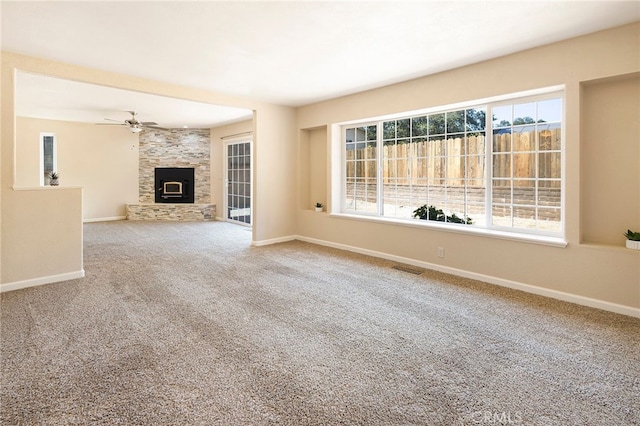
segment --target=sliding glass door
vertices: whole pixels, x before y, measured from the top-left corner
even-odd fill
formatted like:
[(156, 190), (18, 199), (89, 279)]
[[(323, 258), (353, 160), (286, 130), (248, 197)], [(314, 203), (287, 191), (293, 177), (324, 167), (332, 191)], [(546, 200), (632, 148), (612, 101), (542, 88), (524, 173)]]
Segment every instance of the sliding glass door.
[(252, 207), (251, 192), (252, 171), (251, 167), (252, 143), (251, 139), (244, 139), (237, 141), (231, 141), (226, 143), (226, 175), (225, 196), (226, 204), (225, 208), (226, 220), (231, 221), (245, 225), (251, 226)]

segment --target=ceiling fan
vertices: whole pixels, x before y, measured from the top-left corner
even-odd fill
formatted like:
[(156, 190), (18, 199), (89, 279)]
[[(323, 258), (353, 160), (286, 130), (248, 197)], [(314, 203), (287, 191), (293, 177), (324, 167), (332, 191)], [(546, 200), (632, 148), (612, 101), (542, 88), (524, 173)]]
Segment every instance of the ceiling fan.
[(111, 123), (95, 123), (98, 125), (116, 125), (125, 126), (133, 133), (137, 133), (141, 131), (146, 128), (158, 129), (163, 130), (168, 130), (159, 126), (158, 126), (156, 122), (143, 122), (139, 121), (136, 117), (137, 113), (134, 111), (126, 111), (131, 114), (131, 118), (122, 122), (113, 119), (105, 118), (105, 120), (117, 122), (119, 124)]

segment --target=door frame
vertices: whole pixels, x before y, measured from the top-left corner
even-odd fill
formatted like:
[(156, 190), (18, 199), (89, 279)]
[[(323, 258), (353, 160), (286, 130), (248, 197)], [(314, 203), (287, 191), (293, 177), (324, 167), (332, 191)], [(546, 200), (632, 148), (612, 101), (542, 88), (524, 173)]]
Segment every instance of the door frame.
[[(252, 228), (254, 220), (254, 161), (253, 138), (253, 134), (246, 134), (248, 135), (239, 136), (223, 140), (223, 212), (224, 221)], [(228, 174), (228, 145), (241, 144), (242, 143), (249, 143), (250, 157), (250, 178), (250, 217), (251, 219), (249, 224), (239, 221), (227, 217), (228, 211), (228, 187), (229, 183)]]

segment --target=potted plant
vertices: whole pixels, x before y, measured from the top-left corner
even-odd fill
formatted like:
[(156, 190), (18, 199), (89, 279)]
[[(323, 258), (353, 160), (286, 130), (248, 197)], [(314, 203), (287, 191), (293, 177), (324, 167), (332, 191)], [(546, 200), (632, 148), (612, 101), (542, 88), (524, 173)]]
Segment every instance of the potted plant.
[(635, 232), (630, 230), (626, 230), (628, 231), (623, 235), (627, 238), (626, 242), (626, 246), (627, 248), (636, 250), (640, 250), (640, 232)]
[(460, 217), (453, 213), (450, 215), (446, 215), (442, 209), (436, 208), (435, 206), (426, 204), (413, 211), (413, 217), (418, 219), (436, 221), (453, 223), (468, 224), (470, 225), (473, 224), (473, 219), (468, 217)]
[(59, 176), (57, 172), (51, 172), (49, 176), (49, 185), (54, 186), (58, 186), (59, 184)]
[(320, 212), (324, 211), (323, 210), (323, 204), (319, 202), (318, 201), (315, 205), (315, 211)]

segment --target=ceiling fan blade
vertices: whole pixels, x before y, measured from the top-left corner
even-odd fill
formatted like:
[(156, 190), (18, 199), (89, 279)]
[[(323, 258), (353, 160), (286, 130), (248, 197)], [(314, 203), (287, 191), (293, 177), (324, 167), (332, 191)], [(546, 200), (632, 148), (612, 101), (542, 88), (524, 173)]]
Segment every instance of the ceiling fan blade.
[(114, 122), (115, 123), (94, 123), (100, 125), (115, 125), (124, 126), (130, 128), (137, 128), (139, 129), (146, 128), (162, 130), (168, 130), (168, 129), (161, 127), (155, 122), (147, 121), (149, 122), (142, 122), (137, 120), (136, 117), (137, 113), (134, 111), (126, 111), (131, 114), (131, 118), (127, 120), (121, 121), (113, 119), (107, 118), (103, 118), (106, 120)]

